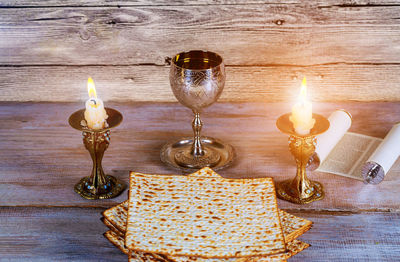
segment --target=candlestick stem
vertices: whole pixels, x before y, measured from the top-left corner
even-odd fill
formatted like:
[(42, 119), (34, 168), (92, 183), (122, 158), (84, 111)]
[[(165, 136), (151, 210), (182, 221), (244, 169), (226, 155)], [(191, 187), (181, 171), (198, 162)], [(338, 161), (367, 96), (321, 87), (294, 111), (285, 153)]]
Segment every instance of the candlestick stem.
[(109, 130), (105, 132), (83, 132), (83, 140), (85, 147), (89, 152), (91, 156), (93, 163), (92, 171), (90, 176), (89, 181), (91, 185), (91, 190), (92, 194), (96, 194), (99, 188), (99, 185), (103, 185), (106, 184), (106, 177), (103, 170), (102, 165), (102, 161), (104, 154), (105, 150), (108, 148), (110, 139), (110, 132)]
[(323, 199), (324, 195), (323, 186), (318, 182), (309, 180), (307, 177), (306, 168), (310, 158), (314, 154), (317, 141), (316, 140), (316, 136), (326, 131), (329, 127), (329, 121), (325, 118), (314, 113), (313, 116), (317, 120), (314, 127), (311, 131), (309, 135), (300, 135), (295, 132), (292, 124), (290, 121), (290, 114), (286, 114), (277, 119), (277, 127), (283, 132), (289, 134), (289, 148), (291, 153), (294, 157), (296, 162), (296, 175), (294, 179), (276, 183), (278, 197), (287, 201), (299, 204), (304, 204)]
[(122, 116), (118, 111), (108, 108), (106, 108), (109, 117), (108, 121), (109, 127), (104, 129), (94, 130), (81, 125), (84, 118), (84, 110), (80, 110), (72, 114), (69, 119), (69, 122), (72, 127), (81, 131), (83, 136), (83, 143), (85, 147), (89, 152), (93, 163), (92, 168), (91, 175), (83, 178), (74, 187), (75, 192), (84, 198), (89, 199), (106, 199), (116, 197), (125, 189), (126, 185), (115, 177), (105, 174), (102, 165), (102, 161), (104, 154), (110, 143), (110, 129), (118, 125), (122, 120)]
[(315, 136), (309, 136), (303, 137), (291, 135), (289, 138), (289, 147), (290, 151), (295, 158), (297, 171), (296, 172), (296, 177), (292, 180), (287, 180), (277, 184), (277, 191), (278, 197), (288, 201), (300, 204), (310, 203), (311, 202), (322, 199), (324, 195), (323, 189), (321, 184), (317, 182), (309, 180), (306, 173), (306, 168), (308, 160), (315, 150), (316, 140)]

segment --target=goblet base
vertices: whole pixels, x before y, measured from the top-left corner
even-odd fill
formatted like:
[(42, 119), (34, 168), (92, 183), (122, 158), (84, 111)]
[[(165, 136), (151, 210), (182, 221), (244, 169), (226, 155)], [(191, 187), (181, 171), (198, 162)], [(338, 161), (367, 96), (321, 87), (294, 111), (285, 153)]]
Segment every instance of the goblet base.
[(206, 137), (202, 137), (201, 142), (205, 152), (204, 156), (196, 159), (190, 152), (193, 142), (193, 138), (184, 138), (165, 145), (162, 147), (160, 155), (161, 161), (169, 166), (183, 171), (192, 172), (204, 167), (210, 167), (215, 170), (219, 170), (228, 166), (232, 163), (235, 157), (235, 151), (232, 146), (214, 138)]
[(276, 190), (276, 191), (278, 198), (294, 203), (299, 204), (305, 204), (320, 200), (324, 198), (324, 193), (322, 184), (318, 182), (314, 181), (310, 181), (310, 188), (305, 192), (308, 194), (306, 198), (303, 198), (298, 195), (297, 196), (297, 191), (293, 188), (292, 184), (292, 180), (286, 180), (284, 181), (276, 184), (277, 189)]
[(175, 155), (175, 161), (181, 166), (188, 168), (197, 168), (199, 169), (205, 167), (213, 167), (217, 165), (221, 158), (220, 156), (216, 151), (209, 147), (205, 146), (205, 149), (203, 150), (204, 154), (200, 156), (194, 156), (191, 152), (191, 150), (184, 150), (178, 151)]
[(92, 200), (97, 199), (107, 199), (116, 197), (122, 193), (127, 186), (122, 182), (116, 178), (112, 176), (106, 175), (106, 183), (97, 187), (97, 189), (93, 188), (90, 177), (84, 177), (76, 184), (74, 188), (75, 192), (79, 194), (83, 198)]

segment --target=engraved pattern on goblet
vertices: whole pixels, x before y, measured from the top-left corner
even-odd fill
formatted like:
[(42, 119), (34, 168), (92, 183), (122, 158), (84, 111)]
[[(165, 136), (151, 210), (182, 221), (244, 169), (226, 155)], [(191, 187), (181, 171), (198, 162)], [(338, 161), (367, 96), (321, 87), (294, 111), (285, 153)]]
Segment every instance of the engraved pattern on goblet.
[(196, 112), (201, 112), (205, 108), (217, 101), (223, 90), (225, 82), (225, 69), (223, 64), (213, 68), (200, 71), (196, 71), (179, 67), (173, 64), (170, 71), (170, 82), (172, 90), (175, 96), (180, 103)]
[(199, 115), (203, 109), (217, 101), (222, 92), (225, 82), (225, 68), (221, 57), (215, 53), (204, 51), (199, 51), (195, 50), (178, 54), (173, 58), (170, 70), (170, 82), (172, 91), (179, 102), (183, 105), (191, 109), (195, 115), (192, 125), (194, 135), (193, 144), (190, 151), (186, 150), (179, 152), (175, 155), (176, 162), (185, 167), (196, 168), (201, 168), (205, 166), (215, 166), (220, 159), (220, 156), (210, 148), (204, 148), (201, 143), (201, 137), (200, 133), (203, 125)]

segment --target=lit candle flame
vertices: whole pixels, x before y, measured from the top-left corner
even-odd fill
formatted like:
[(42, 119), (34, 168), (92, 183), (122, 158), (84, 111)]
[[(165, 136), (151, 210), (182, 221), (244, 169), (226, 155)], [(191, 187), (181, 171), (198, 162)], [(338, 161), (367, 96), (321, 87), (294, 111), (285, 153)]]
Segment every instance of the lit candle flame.
[(306, 77), (304, 77), (302, 83), (299, 99), (301, 103), (305, 103), (307, 100), (307, 84)]
[(97, 99), (97, 96), (94, 82), (92, 78), (90, 77), (89, 76), (87, 84), (88, 92), (89, 97), (92, 98)]

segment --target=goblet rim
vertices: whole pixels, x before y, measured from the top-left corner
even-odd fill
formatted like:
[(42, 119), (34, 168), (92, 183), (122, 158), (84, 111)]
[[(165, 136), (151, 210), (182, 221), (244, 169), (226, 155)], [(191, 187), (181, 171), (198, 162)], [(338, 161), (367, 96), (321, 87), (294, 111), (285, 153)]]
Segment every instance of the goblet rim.
[[(224, 65), (224, 60), (222, 56), (215, 52), (206, 50), (190, 50), (188, 51), (179, 52), (173, 56), (171, 62), (171, 66), (173, 66), (184, 70), (197, 71), (205, 71), (212, 70), (223, 65)], [(209, 53), (214, 55), (220, 59), (220, 61), (221, 62), (213, 60), (216, 62), (220, 62), (215, 66), (213, 66), (209, 68), (205, 69), (195, 69), (183, 67), (176, 64), (176, 57), (185, 54), (190, 53), (192, 52), (198, 52)]]

